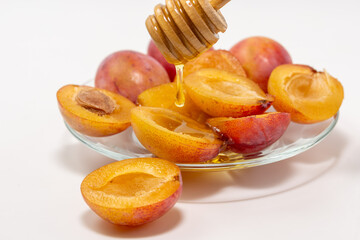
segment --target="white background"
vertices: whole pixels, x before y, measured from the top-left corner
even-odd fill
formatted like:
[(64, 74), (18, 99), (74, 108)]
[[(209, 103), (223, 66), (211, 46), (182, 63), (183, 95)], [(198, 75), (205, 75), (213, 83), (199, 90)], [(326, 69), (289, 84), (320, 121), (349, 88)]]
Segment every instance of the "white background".
[(72, 83), (80, 84), (94, 76), (98, 65), (107, 55), (115, 51), (128, 49), (145, 52), (149, 38), (143, 23), (159, 0), (55, 1), (8, 1), (0, 0), (0, 77), (1, 81), (0, 156), (1, 162), (0, 185), (0, 239), (95, 239), (128, 238), (169, 239), (342, 239), (352, 240), (360, 239), (360, 178), (359, 109), (360, 3), (355, 0), (306, 0), (298, 1), (276, 0), (232, 0), (222, 11), (230, 27), (214, 48), (228, 49), (243, 38), (255, 35), (263, 35), (277, 40), (288, 49), (295, 63), (308, 64), (320, 70), (324, 68), (343, 83), (345, 91), (345, 99), (341, 108), (340, 121), (329, 137), (312, 149), (298, 156), (278, 163), (241, 171), (200, 174), (184, 172), (184, 191), (182, 197), (172, 210), (159, 220), (139, 228), (116, 227), (102, 220), (92, 213), (82, 199), (79, 188), (81, 181), (88, 173), (112, 161), (89, 149), (80, 143), (66, 130), (57, 107), (56, 92), (61, 86)]

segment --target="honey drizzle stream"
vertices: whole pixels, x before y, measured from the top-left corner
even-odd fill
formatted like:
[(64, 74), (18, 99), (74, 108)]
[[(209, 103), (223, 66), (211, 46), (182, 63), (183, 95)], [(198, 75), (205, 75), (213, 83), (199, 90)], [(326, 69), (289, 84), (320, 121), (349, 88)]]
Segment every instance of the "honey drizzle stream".
[(177, 64), (176, 66), (175, 64), (176, 72), (176, 80), (177, 88), (175, 105), (178, 107), (183, 107), (185, 103), (185, 97), (183, 87), (183, 71), (184, 65), (182, 64)]

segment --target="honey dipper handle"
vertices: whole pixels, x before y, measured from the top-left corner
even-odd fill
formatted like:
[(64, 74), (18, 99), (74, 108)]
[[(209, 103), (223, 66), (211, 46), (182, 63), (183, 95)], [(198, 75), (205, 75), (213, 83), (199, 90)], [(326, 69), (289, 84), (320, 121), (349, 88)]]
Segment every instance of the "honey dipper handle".
[(209, 0), (210, 3), (214, 9), (218, 10), (220, 9), (230, 1), (231, 0)]

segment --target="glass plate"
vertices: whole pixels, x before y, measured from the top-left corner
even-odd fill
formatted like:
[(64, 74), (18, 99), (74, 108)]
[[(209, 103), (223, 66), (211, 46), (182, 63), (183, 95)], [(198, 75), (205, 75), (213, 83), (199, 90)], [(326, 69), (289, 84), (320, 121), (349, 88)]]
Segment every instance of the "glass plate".
[[(338, 121), (339, 112), (335, 116), (327, 120), (314, 124), (299, 124), (291, 122), (288, 128), (282, 137), (276, 142), (264, 150), (255, 153), (247, 154), (240, 154), (229, 151), (222, 152), (215, 158), (209, 161), (201, 163), (177, 163), (181, 170), (192, 171), (210, 171), (229, 170), (247, 168), (269, 164), (295, 156), (311, 148), (325, 138), (334, 128)], [(106, 156), (116, 160), (121, 160), (130, 158), (149, 157), (156, 157), (141, 145), (131, 127), (120, 133), (112, 136), (104, 137), (91, 137), (82, 134), (73, 129), (65, 122), (66, 127), (80, 141), (92, 149)], [(89, 80), (82, 85), (94, 86), (94, 80)], [(270, 111), (274, 110), (271, 107)]]
[[(272, 145), (261, 151), (250, 154), (239, 154), (228, 151), (220, 153), (218, 157), (206, 162), (189, 164), (178, 163), (177, 165), (183, 170), (192, 171), (204, 171), (227, 170), (254, 167), (271, 163), (286, 159), (299, 154), (309, 149), (326, 137), (332, 130), (335, 126), (339, 117), (339, 113), (332, 118), (322, 122), (314, 124), (303, 124), (291, 123), (282, 137)], [(92, 149), (106, 156), (116, 160), (121, 160), (129, 158), (150, 157), (155, 157), (148, 150), (143, 147), (136, 137), (131, 127), (121, 133), (107, 137), (92, 137), (84, 135), (74, 130), (65, 121), (65, 124), (71, 133), (79, 140)]]

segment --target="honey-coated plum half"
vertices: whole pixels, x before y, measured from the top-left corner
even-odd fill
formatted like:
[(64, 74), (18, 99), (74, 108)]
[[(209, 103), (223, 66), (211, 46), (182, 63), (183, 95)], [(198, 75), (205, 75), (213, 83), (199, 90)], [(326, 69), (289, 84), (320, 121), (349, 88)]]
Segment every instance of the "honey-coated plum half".
[(215, 50), (211, 51), (207, 51), (195, 59), (191, 61), (186, 63), (184, 67), (184, 78), (192, 73), (205, 68), (214, 68), (226, 71), (246, 77), (246, 74), (240, 62), (233, 54), (226, 50)]
[(146, 89), (166, 83), (170, 82), (167, 72), (159, 62), (150, 56), (134, 51), (119, 51), (110, 55), (104, 59), (98, 68), (95, 79), (95, 87), (105, 89), (122, 95), (135, 103), (138, 95)]
[(211, 116), (216, 117), (240, 117), (263, 113), (270, 107), (273, 100), (272, 96), (265, 94), (257, 84), (248, 78), (222, 70), (214, 69), (201, 69), (191, 74), (184, 79), (185, 88), (192, 101), (202, 110)]
[(264, 149), (277, 141), (285, 132), (290, 122), (290, 114), (288, 113), (272, 112), (263, 114), (250, 116), (239, 118), (226, 118), (222, 117), (218, 118), (212, 118), (207, 120), (207, 124), (209, 125), (219, 134), (226, 140), (229, 147), (232, 151), (245, 154), (254, 153)]
[(207, 161), (217, 156), (223, 143), (212, 131), (210, 128), (176, 112), (168, 109), (149, 107), (137, 107), (131, 110), (131, 122), (135, 135), (143, 146), (156, 156), (168, 160), (178, 163), (193, 163)]
[(135, 226), (144, 224), (155, 220), (162, 216), (171, 209), (180, 197), (182, 190), (182, 181), (180, 169), (175, 164), (165, 160), (157, 158), (134, 158), (111, 163), (100, 168), (87, 175), (81, 184), (81, 192), (85, 201), (92, 210), (102, 218), (110, 222), (118, 225)]
[(340, 82), (325, 71), (323, 72), (318, 72), (309, 66), (303, 65), (288, 64), (277, 67), (270, 76), (268, 89), (269, 93), (275, 96), (274, 107), (277, 111), (286, 112), (290, 112), (292, 121), (300, 123), (314, 123), (328, 119), (334, 116), (338, 111), (342, 103), (344, 96), (344, 91)]
[(146, 90), (139, 95), (137, 101), (141, 106), (156, 107), (164, 108), (172, 110), (178, 112), (199, 122), (204, 123), (209, 116), (205, 113), (198, 107), (195, 104), (187, 94), (184, 90), (185, 99), (185, 103), (183, 107), (179, 107), (175, 105), (177, 88), (176, 83), (169, 83), (167, 84), (163, 84), (159, 86)]
[(250, 37), (243, 40), (234, 45), (230, 50), (240, 61), (248, 77), (254, 81), (259, 84), (263, 91), (267, 92), (267, 86), (269, 77), (273, 69), (280, 65), (284, 64), (288, 64), (292, 63), (291, 57), (285, 48), (279, 43), (271, 39), (264, 37), (257, 36), (259, 37)]
[(72, 128), (81, 133), (90, 136), (100, 137), (112, 135), (121, 132), (130, 126), (130, 110), (136, 106), (131, 101), (120, 95), (103, 89), (100, 89), (87, 86), (71, 85), (66, 85), (58, 90), (57, 95), (58, 106), (64, 119)]

